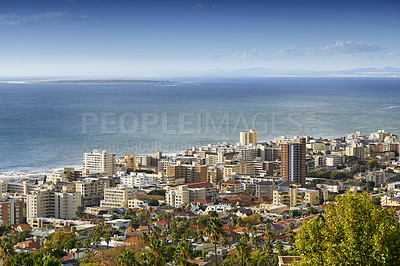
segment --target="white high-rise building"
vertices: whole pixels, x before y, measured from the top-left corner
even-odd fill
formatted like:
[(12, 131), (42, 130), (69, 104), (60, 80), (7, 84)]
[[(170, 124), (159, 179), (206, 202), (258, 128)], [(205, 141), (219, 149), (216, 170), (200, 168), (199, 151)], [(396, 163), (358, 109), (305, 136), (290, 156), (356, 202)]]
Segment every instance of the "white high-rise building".
[(84, 153), (84, 169), (89, 170), (90, 173), (103, 173), (104, 176), (112, 176), (115, 172), (115, 154), (113, 153), (107, 153), (107, 151), (94, 150), (93, 152), (88, 153)]

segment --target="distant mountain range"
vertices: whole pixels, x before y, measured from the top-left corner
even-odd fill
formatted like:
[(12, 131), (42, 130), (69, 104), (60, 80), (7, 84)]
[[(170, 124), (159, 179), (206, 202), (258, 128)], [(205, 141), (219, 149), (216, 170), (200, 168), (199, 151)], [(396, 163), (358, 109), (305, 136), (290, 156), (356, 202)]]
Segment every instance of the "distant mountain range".
[(180, 83), (175, 81), (203, 79), (226, 78), (241, 78), (264, 77), (381, 77), (400, 78), (400, 68), (388, 66), (383, 68), (361, 68), (345, 70), (327, 71), (317, 71), (297, 69), (297, 70), (277, 70), (259, 67), (255, 68), (237, 69), (233, 70), (213, 69), (205, 71), (188, 71), (176, 70), (154, 71), (128, 72), (119, 72), (97, 73), (90, 74), (85, 77), (71, 76), (64, 76), (60, 75), (57, 77), (53, 76), (31, 77), (18, 77), (0, 78), (0, 82), (21, 83), (154, 83), (167, 84)]
[(400, 77), (400, 68), (392, 67), (388, 66), (383, 68), (361, 68), (345, 70), (333, 71), (326, 71), (296, 70), (275, 70), (264, 68), (253, 68), (233, 70), (210, 70), (206, 72), (200, 73), (199, 72), (200, 76), (219, 77), (272, 77), (276, 76), (299, 77)]

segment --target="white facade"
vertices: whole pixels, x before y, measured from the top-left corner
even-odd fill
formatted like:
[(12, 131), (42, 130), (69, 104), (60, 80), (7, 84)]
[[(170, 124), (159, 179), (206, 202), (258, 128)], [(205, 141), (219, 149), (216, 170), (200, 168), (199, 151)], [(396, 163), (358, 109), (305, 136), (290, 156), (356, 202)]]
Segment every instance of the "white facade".
[(90, 173), (102, 173), (106, 176), (112, 176), (115, 172), (115, 154), (111, 153), (107, 153), (107, 151), (103, 151), (95, 150), (92, 152), (88, 153), (84, 153), (84, 169), (89, 170)]
[(221, 213), (225, 213), (233, 208), (229, 205), (223, 205), (219, 204), (217, 205), (213, 205), (207, 206), (206, 211), (205, 209), (205, 213), (209, 213), (211, 211), (219, 212)]
[(100, 206), (100, 207), (111, 208), (115, 208), (128, 207), (128, 201), (134, 199), (135, 199), (135, 192), (133, 188), (129, 188), (122, 185), (118, 185), (117, 187), (112, 187), (105, 189), (104, 194), (104, 200), (101, 201)]
[(173, 187), (169, 187), (163, 188), (167, 191), (165, 196), (167, 204), (174, 207), (179, 207), (184, 205), (189, 204), (189, 190), (187, 185), (180, 185), (182, 186)]
[(131, 220), (127, 219), (115, 219), (117, 220), (106, 221), (105, 224), (110, 224), (110, 226), (114, 229), (119, 230), (124, 228), (128, 228), (130, 225)]
[(329, 166), (334, 167), (342, 164), (343, 160), (342, 159), (343, 157), (336, 155), (331, 155), (326, 157), (326, 166)]
[(130, 175), (124, 175), (120, 176), (120, 180), (121, 184), (130, 187), (147, 185), (150, 185), (154, 183), (153, 181), (154, 177), (151, 175), (150, 175), (143, 173), (131, 172)]

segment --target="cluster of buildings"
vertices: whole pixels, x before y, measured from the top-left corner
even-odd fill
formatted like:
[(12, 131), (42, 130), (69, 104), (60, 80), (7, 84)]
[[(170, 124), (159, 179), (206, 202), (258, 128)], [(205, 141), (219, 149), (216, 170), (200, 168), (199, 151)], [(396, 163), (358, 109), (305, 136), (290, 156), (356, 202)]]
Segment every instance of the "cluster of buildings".
[[(392, 178), (399, 172), (400, 164), (397, 159), (400, 151), (400, 141), (397, 135), (380, 130), (367, 136), (359, 132), (337, 139), (327, 139), (307, 137), (288, 138), (283, 136), (272, 141), (259, 142), (257, 130), (251, 129), (240, 133), (240, 142), (236, 144), (220, 143), (189, 149), (173, 155), (163, 155), (161, 151), (154, 155), (128, 155), (120, 157), (106, 151), (94, 150), (83, 155), (83, 169), (66, 168), (40, 180), (15, 182), (0, 180), (0, 224), (16, 224), (29, 223), (35, 226), (51, 223), (51, 219), (60, 224), (71, 223), (77, 216), (77, 210), (82, 207), (87, 214), (106, 213), (110, 210), (136, 208), (165, 207), (170, 209), (191, 206), (194, 212), (199, 214), (213, 210), (222, 213), (235, 207), (227, 199), (237, 199), (244, 194), (251, 198), (244, 201), (253, 212), (280, 214), (293, 208), (305, 208), (305, 206), (317, 206), (327, 201), (330, 194), (342, 193), (347, 190), (365, 190), (368, 182), (373, 182), (376, 189), (385, 189), (392, 193), (382, 198), (383, 205), (392, 206), (400, 206), (400, 200), (393, 195), (400, 191), (400, 180)], [(373, 159), (380, 165), (385, 165), (387, 169), (369, 169), (365, 172), (359, 173), (351, 180), (328, 180), (315, 184), (307, 175), (312, 171), (320, 169), (350, 171), (355, 164), (364, 164)], [(149, 191), (159, 191), (155, 195)]]

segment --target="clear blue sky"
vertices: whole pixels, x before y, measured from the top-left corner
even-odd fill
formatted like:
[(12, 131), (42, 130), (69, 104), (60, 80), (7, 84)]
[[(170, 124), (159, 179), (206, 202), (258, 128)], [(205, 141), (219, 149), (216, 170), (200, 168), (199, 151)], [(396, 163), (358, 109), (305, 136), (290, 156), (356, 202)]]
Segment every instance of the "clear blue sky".
[(400, 1), (327, 1), (323, 0), (313, 1), (289, 0), (272, 1), (232, 0), (113, 0), (106, 1), (71, 0), (2, 0), (0, 12), (0, 76), (75, 75), (171, 70), (194, 71), (214, 69), (237, 69), (259, 67), (279, 69), (337, 70), (364, 67), (382, 67), (389, 66), (400, 67)]

